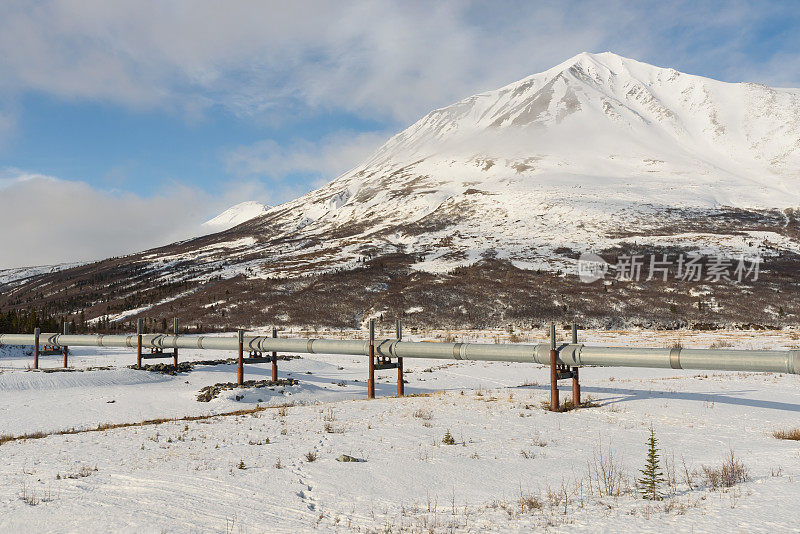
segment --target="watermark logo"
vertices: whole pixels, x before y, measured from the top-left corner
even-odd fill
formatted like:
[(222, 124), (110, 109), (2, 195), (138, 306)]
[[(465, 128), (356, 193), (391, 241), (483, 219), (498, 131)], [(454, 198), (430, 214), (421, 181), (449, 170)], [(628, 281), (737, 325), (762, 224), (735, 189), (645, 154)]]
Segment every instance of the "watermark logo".
[(760, 255), (754, 257), (692, 254), (666, 255), (620, 255), (614, 265), (609, 264), (600, 255), (588, 252), (582, 254), (577, 263), (577, 273), (582, 283), (591, 283), (606, 278), (609, 272), (613, 272), (613, 279), (624, 281), (643, 281), (660, 280), (665, 282), (669, 280), (705, 282), (735, 281), (740, 282), (758, 280), (762, 259)]
[(583, 283), (592, 283), (605, 277), (609, 269), (609, 264), (603, 258), (596, 254), (587, 252), (581, 254), (577, 264), (577, 273)]

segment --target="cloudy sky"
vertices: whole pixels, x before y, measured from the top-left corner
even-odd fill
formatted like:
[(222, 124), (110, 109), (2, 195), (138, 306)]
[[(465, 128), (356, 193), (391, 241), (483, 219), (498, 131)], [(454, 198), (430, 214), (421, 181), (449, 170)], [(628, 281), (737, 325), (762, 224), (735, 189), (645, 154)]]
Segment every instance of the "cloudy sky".
[(647, 62), (728, 81), (756, 81), (770, 85), (800, 87), (800, 10), (796, 2), (615, 2), (530, 1), (348, 2), (165, 1), (45, 0), (36, 2), (5, 0), (0, 4), (0, 268), (96, 259), (154, 246), (193, 234), (201, 222), (243, 199), (279, 204), (308, 191), (352, 167), (394, 133), (433, 109), (544, 70), (582, 51), (610, 51)]

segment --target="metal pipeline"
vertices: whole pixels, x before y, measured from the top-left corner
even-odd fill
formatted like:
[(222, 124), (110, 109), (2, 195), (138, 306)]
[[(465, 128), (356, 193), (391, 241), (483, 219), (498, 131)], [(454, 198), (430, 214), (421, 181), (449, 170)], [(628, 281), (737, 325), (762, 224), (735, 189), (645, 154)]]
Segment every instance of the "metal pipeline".
[[(582, 344), (563, 344), (557, 347), (559, 363), (572, 367), (591, 366), (602, 366), (769, 372), (800, 374), (800, 351), (703, 349), (635, 348), (590, 346)], [(537, 363), (549, 366), (550, 344), (490, 344), (399, 341), (395, 339), (375, 340), (375, 356), (411, 358)], [(269, 336), (244, 336), (245, 349), (260, 352), (286, 352), (367, 356), (369, 352), (369, 341), (324, 339), (276, 338)], [(141, 337), (143, 346), (149, 348), (208, 349), (238, 351), (238, 337), (146, 334)], [(94, 346), (136, 348), (137, 335), (67, 335), (41, 332), (39, 344), (60, 347)], [(36, 345), (35, 336), (23, 334), (0, 334), (0, 345)]]

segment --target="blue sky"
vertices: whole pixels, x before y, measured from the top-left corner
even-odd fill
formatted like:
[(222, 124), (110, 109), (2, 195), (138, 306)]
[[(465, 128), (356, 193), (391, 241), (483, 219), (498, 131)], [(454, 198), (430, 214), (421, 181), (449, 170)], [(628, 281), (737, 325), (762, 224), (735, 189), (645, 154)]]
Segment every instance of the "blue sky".
[[(492, 89), (552, 66), (582, 51), (610, 51), (654, 64), (728, 81), (755, 81), (778, 86), (800, 86), (800, 5), (796, 2), (406, 2), (266, 2), (46, 0), (37, 3), (9, 0), (0, 5), (0, 197), (23, 206), (38, 203), (40, 211), (0, 210), (0, 228), (15, 228), (0, 237), (0, 267), (96, 259), (158, 245), (196, 233), (199, 223), (234, 203), (252, 199), (274, 204), (293, 199), (354, 166), (390, 136), (433, 109), (481, 91)], [(28, 245), (36, 239), (56, 239), (60, 245), (36, 250)]]
[[(282, 145), (291, 145), (301, 140), (316, 144), (324, 141), (328, 136), (344, 131), (349, 135), (380, 130), (386, 123), (335, 110), (321, 110), (307, 116), (293, 116), (275, 124), (236, 114), (219, 105), (204, 109), (202, 117), (188, 118), (179, 113), (158, 109), (133, 109), (112, 103), (81, 100), (66, 101), (38, 92), (20, 97), (16, 128), (2, 148), (2, 167), (27, 169), (66, 180), (81, 180), (101, 189), (134, 191), (143, 196), (156, 195), (165, 183), (189, 184), (215, 194), (220, 193), (231, 181), (245, 176), (259, 180), (276, 178), (262, 172), (248, 173), (231, 164), (230, 159), (238, 148), (263, 140), (272, 140)], [(326, 174), (322, 169), (318, 172), (290, 169), (280, 174), (279, 182), (300, 184), (298, 191), (309, 188)]]

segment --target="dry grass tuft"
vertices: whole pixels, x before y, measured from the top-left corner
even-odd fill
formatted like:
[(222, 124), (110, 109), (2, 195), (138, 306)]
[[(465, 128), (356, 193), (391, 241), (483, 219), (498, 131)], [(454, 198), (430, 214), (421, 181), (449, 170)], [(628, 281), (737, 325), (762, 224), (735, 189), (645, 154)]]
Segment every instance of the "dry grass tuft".
[(520, 506), (521, 513), (540, 510), (543, 508), (543, 504), (536, 496), (530, 495), (524, 495), (519, 498), (518, 502)]
[(772, 436), (776, 438), (776, 439), (800, 441), (800, 428), (795, 428), (791, 429), (780, 429), (773, 431)]
[(733, 347), (733, 343), (730, 341), (726, 339), (721, 339), (713, 342), (710, 346), (711, 349), (716, 349), (729, 348)]
[(413, 412), (413, 417), (427, 421), (431, 420), (433, 417), (433, 415), (431, 411), (420, 408)]
[[(575, 404), (571, 399), (567, 399), (559, 405), (559, 409), (554, 411), (561, 412), (566, 412), (578, 409), (596, 407), (601, 406), (597, 403), (589, 396), (586, 396), (584, 401), (579, 404)], [(550, 412), (550, 403), (548, 399), (541, 402), (542, 408)]]

